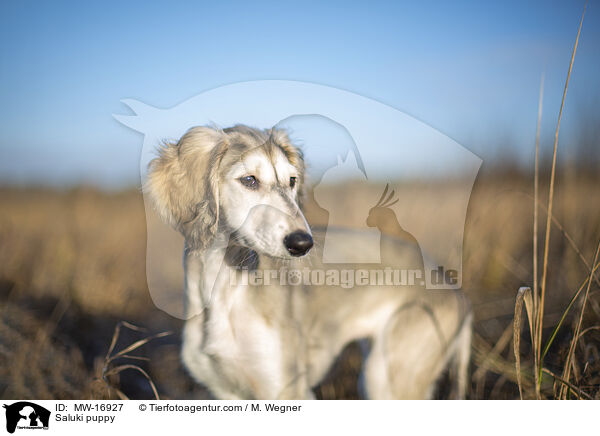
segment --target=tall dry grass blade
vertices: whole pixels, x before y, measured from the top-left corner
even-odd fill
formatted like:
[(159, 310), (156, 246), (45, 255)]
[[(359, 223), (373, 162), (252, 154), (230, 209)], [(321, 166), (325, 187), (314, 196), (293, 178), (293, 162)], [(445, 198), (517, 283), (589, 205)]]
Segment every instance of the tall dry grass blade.
[[(488, 367), (486, 370), (499, 375), (503, 375), (516, 384), (517, 384), (517, 375), (514, 361), (506, 359), (500, 356), (490, 360), (488, 358), (492, 350), (492, 346), (480, 336), (475, 333), (473, 336), (473, 362), (478, 366), (484, 362), (487, 362)], [(529, 374), (522, 372), (522, 387), (533, 387), (533, 377), (529, 377)]]
[(167, 331), (166, 332), (162, 332), (148, 337), (137, 341), (124, 349), (109, 357), (106, 363), (108, 363), (120, 357), (124, 357), (128, 352), (133, 351), (139, 348), (149, 342), (155, 339), (165, 337), (174, 333)]
[[(537, 322), (539, 302), (538, 285), (538, 213), (539, 191), (539, 145), (543, 104), (544, 84), (545, 76), (542, 72), (540, 83), (540, 89), (538, 105), (538, 113), (536, 130), (535, 153), (534, 186), (533, 243), (533, 292), (534, 318), (533, 323), (535, 327), (531, 332), (533, 337), (537, 339)], [(534, 350), (534, 371), (537, 371), (539, 358), (536, 350)], [(538, 399), (540, 397), (539, 386), (536, 382), (536, 390)], [(521, 395), (521, 387), (520, 392)]]
[(535, 158), (534, 181), (534, 203), (533, 226), (533, 300), (536, 308), (538, 304), (538, 214), (539, 192), (539, 148), (542, 114), (545, 74), (542, 72), (540, 83), (540, 89), (538, 107), (538, 111), (535, 146)]
[(104, 375), (109, 376), (118, 374), (123, 371), (127, 369), (132, 369), (137, 371), (141, 373), (147, 380), (152, 390), (156, 400), (160, 400), (158, 392), (154, 383), (146, 371), (136, 365), (127, 364), (121, 365), (113, 368)]
[(472, 378), (476, 380), (484, 377), (489, 367), (489, 362), (500, 357), (501, 354), (509, 343), (511, 338), (513, 335), (513, 325), (509, 324), (505, 329), (496, 343), (486, 357), (483, 362), (479, 363), (477, 370), (473, 374)]
[[(592, 266), (588, 262), (583, 254), (575, 242), (572, 236), (568, 233), (564, 227), (556, 217), (551, 216), (552, 222), (558, 229), (565, 238), (571, 247), (585, 266), (588, 272), (592, 270)], [(542, 208), (545, 213), (549, 212), (543, 204), (539, 203), (538, 206)], [(600, 287), (600, 279), (594, 274), (594, 279)]]
[(580, 400), (582, 396), (588, 399), (593, 399), (590, 395), (580, 390), (569, 382), (545, 368), (543, 368), (542, 371), (547, 374), (551, 376), (557, 381), (561, 383), (562, 385), (567, 387), (573, 391)]
[(120, 357), (129, 359), (145, 361), (150, 361), (150, 358), (141, 356), (138, 356), (125, 354), (121, 356)]
[[(535, 333), (533, 329), (533, 309), (532, 292), (529, 287), (521, 287), (518, 291), (515, 304), (515, 308), (513, 324), (513, 339), (517, 382), (519, 389), (520, 398), (523, 399), (523, 395), (520, 358), (520, 342), (522, 318), (522, 307), (524, 302), (526, 310), (532, 343), (535, 344)], [(537, 378), (537, 370), (534, 366), (534, 372)]]
[(160, 399), (155, 385), (148, 373), (139, 366), (130, 364), (126, 364), (110, 368), (112, 362), (119, 358), (127, 358), (139, 360), (149, 360), (141, 356), (134, 356), (126, 354), (137, 349), (149, 342), (155, 339), (167, 336), (173, 333), (168, 331), (156, 334), (137, 341), (114, 354), (113, 353), (117, 344), (121, 329), (123, 327), (139, 332), (147, 331), (147, 329), (133, 325), (125, 321), (120, 321), (116, 327), (107, 353), (104, 360), (104, 364), (102, 370), (102, 379), (108, 388), (113, 389), (119, 397), (127, 399), (126, 395), (116, 387), (111, 385), (109, 378), (111, 375), (115, 375), (126, 369), (132, 369), (141, 373), (148, 381), (154, 394), (156, 399)]
[[(545, 346), (542, 355), (542, 360), (546, 355), (556, 336), (559, 330), (563, 324), (565, 320), (567, 315), (582, 291), (590, 281), (590, 277), (587, 277), (578, 289), (571, 299), (566, 308), (563, 312), (559, 321), (555, 326), (552, 333)], [(597, 264), (592, 270), (591, 268), (590, 276), (595, 274), (596, 271), (600, 268), (600, 264)]]
[(108, 360), (113, 352), (120, 334), (121, 327), (125, 327), (138, 332), (146, 331), (146, 329), (134, 325), (125, 321), (119, 321), (116, 326), (113, 335), (109, 348), (105, 357), (105, 360)]
[[(571, 363), (574, 356), (575, 350), (579, 340), (584, 314), (589, 295), (593, 273), (593, 269), (589, 276), (586, 292), (584, 296), (581, 309), (575, 331), (570, 345), (569, 350), (563, 371), (563, 379), (567, 382), (569, 382), (571, 374)], [(568, 386), (562, 384), (559, 394), (559, 398), (566, 399), (568, 395)], [(597, 264), (598, 256), (600, 252), (600, 240), (595, 253), (593, 264), (594, 266)]]
[[(548, 267), (548, 261), (551, 225), (555, 180), (557, 151), (558, 137), (563, 110), (575, 56), (580, 36), (583, 21), (587, 5), (587, 0), (586, 0), (573, 50), (561, 102), (555, 135), (548, 198), (548, 212), (547, 217), (544, 250), (542, 280), (540, 290), (540, 303), (537, 312), (536, 343), (541, 345), (543, 324), (544, 308)], [(537, 370), (539, 374), (537, 378), (539, 384), (541, 380), (541, 371), (543, 364), (541, 361), (541, 346), (536, 348), (538, 366)], [(538, 383), (535, 388), (540, 391), (540, 386)]]
[(600, 326), (593, 326), (589, 327), (584, 330), (579, 334), (579, 338), (583, 337), (585, 334), (591, 331), (600, 331)]

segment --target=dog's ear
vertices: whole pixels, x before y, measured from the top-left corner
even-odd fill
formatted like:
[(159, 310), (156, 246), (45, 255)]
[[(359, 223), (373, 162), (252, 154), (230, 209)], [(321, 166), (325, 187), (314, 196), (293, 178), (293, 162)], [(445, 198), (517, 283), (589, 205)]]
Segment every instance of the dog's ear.
[(159, 150), (159, 156), (150, 162), (147, 181), (144, 189), (149, 195), (157, 211), (162, 219), (184, 235), (188, 244), (195, 248), (208, 247), (216, 233), (219, 219), (219, 171), (220, 163), (227, 148), (226, 136), (221, 131), (206, 127), (193, 127), (176, 143), (164, 143)]

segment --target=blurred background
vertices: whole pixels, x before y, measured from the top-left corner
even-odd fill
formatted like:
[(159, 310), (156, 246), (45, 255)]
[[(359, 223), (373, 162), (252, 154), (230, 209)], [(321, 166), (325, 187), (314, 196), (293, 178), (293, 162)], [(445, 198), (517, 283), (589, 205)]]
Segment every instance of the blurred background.
[[(475, 327), (470, 398), (518, 398), (512, 346), (512, 323), (517, 288), (532, 285), (533, 174), (540, 79), (545, 76), (540, 142), (540, 241), (544, 240), (549, 177), (555, 129), (583, 2), (506, 2), (495, 4), (476, 2), (372, 2), (350, 6), (343, 2), (290, 4), (278, 2), (251, 5), (241, 2), (158, 2), (98, 3), (5, 1), (0, 6), (0, 96), (0, 291), (0, 398), (151, 398), (154, 394), (145, 374), (151, 378), (161, 398), (205, 398), (207, 393), (190, 380), (178, 360), (180, 321), (157, 309), (150, 298), (145, 272), (146, 225), (139, 170), (143, 136), (117, 122), (112, 115), (131, 113), (120, 101), (129, 97), (159, 108), (170, 108), (202, 92), (228, 84), (253, 80), (280, 79), (310, 82), (347, 90), (404, 111), (464, 146), (483, 160), (468, 206), (463, 245), (463, 289), (474, 303)], [(553, 225), (550, 246), (545, 338), (558, 322), (567, 303), (588, 276), (600, 234), (600, 7), (593, 1), (587, 7), (565, 103), (559, 136)], [(577, 348), (572, 382), (592, 397), (600, 395), (600, 356), (598, 331), (591, 328)], [(316, 394), (321, 398), (359, 398), (355, 380), (361, 365), (357, 347), (350, 345)], [(548, 368), (560, 373), (578, 314), (572, 310), (546, 358)], [(583, 327), (596, 327), (600, 318), (599, 276), (592, 279)], [(148, 359), (132, 361), (142, 370), (115, 370), (128, 359), (107, 359), (144, 337), (149, 341), (129, 353)], [(343, 203), (353, 200), (348, 191), (333, 183), (327, 194)], [(309, 205), (307, 215), (311, 224), (326, 222), (323, 211)], [(380, 171), (388, 179), (395, 177), (394, 161), (382, 161)], [(531, 365), (529, 336), (523, 334), (523, 366)], [(124, 320), (145, 330), (122, 329), (114, 333)], [(532, 379), (524, 377), (526, 392), (532, 397)], [(547, 397), (554, 396), (551, 380), (543, 389)], [(419, 183), (410, 184), (412, 195), (419, 197)], [(450, 187), (439, 180), (440, 197)], [(376, 200), (380, 186), (367, 194)], [(437, 396), (444, 398), (444, 380)], [(346, 225), (359, 225), (349, 216)]]

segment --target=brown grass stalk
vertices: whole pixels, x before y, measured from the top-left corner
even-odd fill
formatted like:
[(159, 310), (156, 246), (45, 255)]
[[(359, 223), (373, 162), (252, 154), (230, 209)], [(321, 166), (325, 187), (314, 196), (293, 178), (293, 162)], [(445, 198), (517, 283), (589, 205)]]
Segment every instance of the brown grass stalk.
[(129, 355), (128, 353), (137, 349), (149, 342), (155, 339), (164, 337), (173, 334), (168, 331), (152, 335), (137, 341), (121, 350), (113, 354), (122, 326), (131, 330), (139, 332), (144, 332), (147, 330), (124, 321), (120, 321), (115, 328), (111, 342), (104, 361), (101, 378), (109, 389), (114, 390), (121, 399), (129, 399), (124, 393), (110, 382), (110, 377), (119, 374), (125, 370), (134, 370), (142, 374), (147, 380), (156, 399), (161, 400), (158, 391), (153, 381), (147, 372), (139, 366), (131, 364), (122, 364), (112, 368), (111, 363), (117, 359), (124, 358), (138, 360), (149, 360), (142, 356)]
[(592, 397), (588, 394), (580, 390), (569, 382), (545, 368), (543, 368), (542, 371), (547, 374), (551, 376), (557, 381), (561, 383), (561, 386), (566, 387), (574, 392), (578, 399), (581, 399), (581, 397), (585, 397), (587, 399), (592, 399)]
[[(524, 302), (525, 305), (529, 328), (533, 344), (535, 344), (535, 337), (533, 324), (534, 322), (534, 312), (532, 296), (532, 290), (528, 287), (521, 287), (518, 291), (515, 304), (513, 332), (513, 338), (515, 361), (517, 381), (520, 398), (523, 399), (523, 393), (521, 373), (520, 354), (520, 342), (522, 318), (522, 307)], [(538, 373), (536, 369), (534, 371), (536, 387), (539, 384), (537, 379)], [(540, 399), (539, 394), (539, 390), (536, 389), (536, 396)]]
[[(580, 338), (580, 334), (585, 310), (588, 299), (594, 271), (592, 269), (587, 285), (586, 292), (583, 299), (581, 309), (575, 331), (570, 345), (569, 350), (563, 371), (563, 378), (568, 383), (571, 375), (571, 364), (574, 356), (575, 350)], [(564, 384), (561, 387), (559, 394), (559, 398), (563, 399), (567, 399), (569, 386)], [(597, 264), (598, 256), (600, 252), (600, 240), (595, 253), (593, 264), (595, 267)]]
[(539, 187), (539, 145), (542, 114), (545, 76), (542, 72), (540, 83), (540, 89), (538, 107), (538, 111), (535, 146), (535, 158), (534, 181), (534, 196), (533, 231), (533, 297), (534, 305), (537, 306), (538, 302), (538, 220)]
[(539, 393), (541, 386), (541, 373), (543, 364), (541, 361), (541, 347), (546, 285), (548, 270), (548, 263), (551, 223), (555, 183), (558, 138), (561, 120), (569, 82), (573, 66), (587, 4), (586, 0), (581, 18), (575, 43), (572, 54), (561, 102), (555, 135), (550, 180), (548, 199), (548, 209), (544, 247), (543, 266), (542, 279), (540, 289), (540, 298), (539, 307), (537, 308), (536, 341), (537, 346), (535, 351), (538, 365), (536, 369), (538, 376), (536, 379), (536, 389)]
[[(540, 84), (540, 89), (538, 107), (538, 112), (536, 132), (535, 151), (534, 186), (533, 247), (533, 318), (532, 322), (535, 327), (531, 330), (532, 342), (534, 346), (537, 339), (537, 316), (539, 303), (538, 286), (538, 212), (539, 190), (539, 147), (541, 124), (543, 103), (544, 85), (545, 74), (542, 73)], [(537, 371), (539, 357), (536, 351), (534, 354), (534, 371)], [(519, 379), (519, 390), (521, 399), (523, 400), (521, 384)], [(539, 390), (535, 389), (539, 400)], [(518, 347), (515, 346), (515, 349), (518, 353)], [(538, 385), (536, 375), (536, 388)]]
[(583, 282), (578, 289), (571, 298), (570, 302), (564, 310), (550, 337), (547, 342), (542, 353), (542, 359), (545, 357), (556, 336), (558, 332), (565, 320), (570, 310), (573, 306), (580, 294), (590, 281), (590, 278), (596, 271), (600, 266), (600, 264), (596, 264), (594, 268), (591, 270), (590, 275)]
[[(551, 219), (554, 224), (565, 238), (571, 247), (575, 252), (586, 268), (588, 272), (592, 271), (592, 266), (588, 262), (582, 252), (577, 245), (574, 240), (572, 236), (568, 233), (564, 227), (556, 217), (552, 215)], [(600, 281), (595, 273), (593, 278), (600, 287)], [(542, 203), (537, 204), (547, 213), (548, 211)]]

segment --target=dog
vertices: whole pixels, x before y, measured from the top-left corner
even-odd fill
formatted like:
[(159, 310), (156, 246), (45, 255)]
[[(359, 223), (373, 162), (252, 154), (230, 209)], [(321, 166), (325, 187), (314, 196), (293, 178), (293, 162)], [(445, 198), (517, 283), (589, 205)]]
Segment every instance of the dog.
[[(352, 341), (363, 340), (370, 344), (359, 383), (365, 397), (376, 399), (428, 399), (434, 395), (437, 381), (447, 369), (454, 374), (452, 398), (464, 398), (467, 392), (472, 316), (468, 300), (458, 291), (425, 290), (422, 286), (394, 286), (369, 283), (358, 286), (307, 285), (296, 280), (283, 284), (280, 279), (251, 284), (241, 280), (250, 272), (264, 279), (274, 271), (347, 271), (347, 265), (325, 265), (321, 262), (323, 229), (311, 229), (302, 211), (305, 186), (305, 164), (300, 149), (293, 145), (286, 131), (278, 128), (263, 130), (240, 125), (229, 128), (193, 127), (176, 142), (165, 142), (158, 148), (158, 156), (150, 162), (145, 189), (159, 215), (184, 236), (185, 308), (188, 317), (183, 330), (182, 359), (191, 376), (219, 399), (314, 399), (313, 388), (321, 382), (344, 347)], [(340, 250), (362, 250), (360, 231), (328, 228), (326, 232), (337, 232)], [(394, 249), (396, 266), (414, 254), (403, 242), (382, 234), (382, 243)]]

